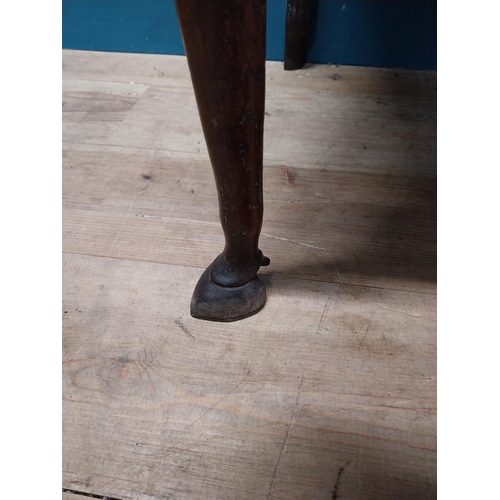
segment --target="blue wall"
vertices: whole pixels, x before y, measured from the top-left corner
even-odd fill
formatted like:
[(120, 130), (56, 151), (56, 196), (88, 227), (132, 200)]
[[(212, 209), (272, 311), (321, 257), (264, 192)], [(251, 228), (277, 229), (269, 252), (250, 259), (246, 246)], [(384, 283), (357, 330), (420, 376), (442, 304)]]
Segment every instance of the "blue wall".
[[(418, 69), (436, 69), (437, 21), (437, 0), (320, 0), (316, 28), (311, 40), (308, 56), (308, 62)], [(173, 0), (62, 0), (62, 34), (63, 48), (165, 54), (184, 54), (179, 28), (177, 21)], [(267, 58), (271, 60), (283, 60), (286, 0), (268, 0)]]

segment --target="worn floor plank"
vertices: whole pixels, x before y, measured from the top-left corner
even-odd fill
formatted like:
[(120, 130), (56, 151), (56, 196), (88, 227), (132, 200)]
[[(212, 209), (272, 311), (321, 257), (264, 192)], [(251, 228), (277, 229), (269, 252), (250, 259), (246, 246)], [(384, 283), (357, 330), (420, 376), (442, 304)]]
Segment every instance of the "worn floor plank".
[[(265, 159), (298, 168), (342, 169), (371, 171), (416, 176), (434, 176), (436, 156), (436, 73), (429, 71), (413, 71), (316, 65), (296, 72), (283, 72), (282, 63), (268, 61), (266, 65), (266, 90)], [(83, 81), (116, 86), (116, 93), (122, 92), (122, 96), (135, 95), (147, 88), (122, 121), (89, 129), (88, 122), (82, 122), (78, 127), (69, 107), (63, 116), (72, 123), (64, 128), (64, 141), (198, 153), (206, 153), (206, 147), (200, 125), (185, 58), (177, 56), (164, 56), (63, 51), (63, 68), (65, 79), (66, 101), (78, 94), (76, 87)], [(109, 108), (109, 98), (94, 93), (93, 112), (98, 115), (101, 101), (104, 109)]]
[[(190, 296), (201, 271), (223, 247), (215, 188), (184, 57), (76, 51), (63, 51), (63, 489), (123, 499), (406, 499), (424, 499), (436, 497), (436, 375), (435, 356), (436, 284), (435, 73), (317, 65), (295, 72), (284, 72), (280, 63), (267, 63), (265, 162), (265, 214), (260, 246), (271, 259), (271, 266), (263, 271), (269, 301), (259, 315), (225, 325), (194, 320), (189, 314)], [(86, 497), (63, 493), (68, 500)]]
[(339, 468), (352, 461), (342, 486), (347, 498), (395, 498), (400, 483), (409, 489), (402, 498), (424, 498), (410, 492), (424, 489), (429, 496), (435, 489), (435, 357), (434, 334), (435, 296), (264, 276), (270, 297), (261, 314), (227, 326), (191, 319), (187, 305), (200, 271), (188, 267), (67, 254), (64, 258), (64, 361), (63, 372), (65, 431), (64, 436), (64, 488), (124, 498), (231, 498), (330, 498)]
[[(296, 169), (282, 165), (265, 165), (265, 213), (261, 243), (262, 250), (273, 260), (271, 266), (262, 272), (309, 279), (435, 293), (436, 281), (436, 200), (434, 180), (374, 173)], [(65, 146), (63, 165), (64, 250), (76, 253), (204, 267), (223, 249), (223, 238), (218, 218), (217, 198), (210, 164), (205, 156), (142, 149), (70, 144)]]

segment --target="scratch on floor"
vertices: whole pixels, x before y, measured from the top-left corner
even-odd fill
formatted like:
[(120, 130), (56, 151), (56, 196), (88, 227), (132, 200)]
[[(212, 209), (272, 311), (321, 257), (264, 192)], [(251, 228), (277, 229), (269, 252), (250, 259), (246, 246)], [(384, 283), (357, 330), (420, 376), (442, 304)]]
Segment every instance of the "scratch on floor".
[(303, 371), (296, 398), (295, 403), (294, 410), (287, 429), (282, 445), (280, 452), (278, 456), (271, 480), (270, 485), (268, 490), (267, 499), (271, 499), (274, 492), (275, 486), (276, 477), (280, 467), (282, 457), (285, 451), (287, 442), (292, 428), (294, 423), (296, 414), (298, 409), (298, 405), (301, 393), (304, 380), (304, 373)]
[(137, 197), (139, 193), (136, 193), (133, 198), (130, 204), (129, 205), (128, 209), (122, 224), (119, 229), (115, 237), (111, 246), (112, 250), (115, 246), (118, 239), (121, 234), (124, 227), (128, 221), (131, 215), (132, 208), (134, 205), (136, 201)]
[(177, 218), (166, 216), (158, 216), (138, 213), (134, 214), (138, 217), (147, 218), (151, 218), (166, 221), (172, 222), (191, 223), (212, 226), (220, 228), (220, 223), (217, 223), (205, 221), (191, 219)]
[(235, 393), (242, 384), (247, 381), (248, 377), (245, 377), (244, 379), (240, 381), (234, 389), (227, 393), (221, 398), (212, 405), (200, 416), (187, 426), (188, 429), (194, 426), (197, 422), (203, 418), (211, 411), (217, 406), (225, 400), (226, 398)]
[(333, 299), (333, 297), (331, 296), (329, 296), (326, 304), (325, 305), (320, 321), (319, 321), (316, 334), (319, 334), (324, 322), (325, 317), (328, 311), (330, 306)]
[(286, 238), (283, 238), (271, 235), (267, 233), (262, 232), (261, 235), (264, 236), (274, 239), (294, 244), (311, 248), (322, 251), (324, 251), (324, 248), (319, 247), (312, 245), (300, 242)]
[[(344, 285), (344, 283), (341, 275), (337, 266), (336, 265), (328, 252), (322, 244), (316, 234), (312, 229), (310, 229), (312, 234), (313, 234), (321, 248), (327, 256), (335, 269), (339, 278), (341, 284)], [(298, 211), (301, 216), (306, 224), (307, 225), (306, 219), (302, 213), (303, 212)]]
[(163, 218), (160, 216), (150, 215), (138, 213), (135, 215), (138, 217), (146, 218), (159, 219), (161, 220)]
[(338, 491), (340, 484), (340, 480), (341, 476), (344, 471), (345, 467), (347, 467), (353, 461), (350, 461), (347, 463), (338, 470), (336, 479), (332, 495), (332, 500), (336, 500), (339, 498), (338, 495)]
[(284, 201), (283, 201), (279, 207), (272, 215), (268, 216), (266, 214), (264, 224), (266, 224), (266, 225), (271, 221), (275, 219), (275, 218), (285, 205), (289, 204), (292, 199), (293, 197), (294, 199), (294, 193), (293, 193)]
[(179, 320), (175, 320), (175, 322), (184, 333), (190, 338), (194, 340), (195, 340), (195, 338), (194, 336), (183, 323)]
[[(113, 250), (120, 236), (132, 213), (132, 209), (135, 203), (138, 196), (143, 194), (147, 188), (145, 185), (140, 191), (135, 194), (127, 210), (124, 220), (117, 233), (111, 246)], [(149, 166), (155, 153), (154, 148), (150, 153), (150, 154), (146, 162), (146, 166)]]
[(392, 308), (383, 306), (378, 306), (382, 309), (383, 309), (399, 313), (412, 317), (416, 317), (418, 318), (422, 316), (421, 314), (416, 314), (406, 311), (399, 309)]

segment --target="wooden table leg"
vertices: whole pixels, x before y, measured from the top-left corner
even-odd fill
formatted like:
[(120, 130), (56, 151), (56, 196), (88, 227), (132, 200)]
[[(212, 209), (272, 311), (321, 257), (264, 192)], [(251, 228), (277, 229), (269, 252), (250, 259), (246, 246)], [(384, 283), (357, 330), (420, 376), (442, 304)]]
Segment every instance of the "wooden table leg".
[(318, 0), (287, 0), (285, 39), (284, 70), (294, 70), (302, 68), (306, 62), (308, 38), (315, 25), (318, 6)]
[(261, 265), (268, 265), (269, 261), (258, 248), (263, 215), (262, 171), (263, 167), (263, 137), (265, 90), (265, 54), (266, 0), (176, 0), (176, 7), (199, 112), (217, 187), (221, 223), (225, 238), (225, 249), (204, 272), (195, 289), (191, 305), (191, 314), (196, 318), (220, 321), (234, 321), (258, 312), (264, 305), (266, 297), (264, 285), (256, 275)]

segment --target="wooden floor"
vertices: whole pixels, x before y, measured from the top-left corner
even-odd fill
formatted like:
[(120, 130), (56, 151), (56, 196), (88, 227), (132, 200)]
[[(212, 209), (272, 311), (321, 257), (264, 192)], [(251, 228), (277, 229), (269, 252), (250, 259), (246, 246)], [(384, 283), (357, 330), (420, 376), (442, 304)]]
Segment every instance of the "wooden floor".
[(247, 499), (319, 500), (344, 499), (432, 499), (436, 492), (436, 73), (320, 65), (285, 73), (280, 62), (268, 62), (264, 165), (265, 214), (260, 246), (272, 263), (260, 273), (268, 289), (268, 303), (258, 315), (233, 324), (208, 323), (189, 317), (190, 296), (202, 271), (223, 248), (215, 187), (184, 57), (93, 52), (63, 51), (63, 499), (82, 500), (89, 494), (116, 499), (242, 500)]

